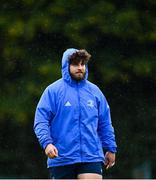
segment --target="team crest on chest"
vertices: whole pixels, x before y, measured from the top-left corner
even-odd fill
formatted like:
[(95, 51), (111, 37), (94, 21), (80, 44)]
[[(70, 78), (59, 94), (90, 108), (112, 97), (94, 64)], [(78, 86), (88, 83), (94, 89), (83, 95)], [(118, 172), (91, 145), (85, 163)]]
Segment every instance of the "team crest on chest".
[(87, 106), (92, 107), (94, 107), (94, 101), (90, 99), (90, 100), (87, 101)]

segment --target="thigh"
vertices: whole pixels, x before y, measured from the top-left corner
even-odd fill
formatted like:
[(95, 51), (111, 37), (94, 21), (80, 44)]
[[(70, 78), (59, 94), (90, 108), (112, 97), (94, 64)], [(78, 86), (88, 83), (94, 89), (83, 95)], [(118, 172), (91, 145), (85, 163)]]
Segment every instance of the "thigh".
[(90, 173), (82, 173), (84, 174), (79, 174), (77, 178), (80, 179), (102, 179), (102, 175), (98, 174)]
[(73, 164), (71, 165), (60, 166), (54, 167), (50, 167), (49, 170), (50, 179), (76, 179), (77, 175), (76, 177), (75, 165)]
[(87, 163), (79, 163), (77, 170), (78, 178), (83, 179), (102, 179), (102, 162), (89, 162)]

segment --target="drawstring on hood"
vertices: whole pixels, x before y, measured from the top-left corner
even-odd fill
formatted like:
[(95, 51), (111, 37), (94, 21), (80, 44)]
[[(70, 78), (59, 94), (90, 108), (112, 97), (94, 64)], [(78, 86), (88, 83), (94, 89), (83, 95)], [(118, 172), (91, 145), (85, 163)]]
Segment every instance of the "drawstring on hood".
[[(62, 75), (63, 79), (71, 83), (71, 82), (75, 81), (71, 78), (69, 71), (69, 57), (74, 53), (79, 50), (74, 48), (70, 48), (68, 49), (63, 53), (62, 62)], [(80, 80), (82, 81), (86, 80), (88, 77), (88, 68), (86, 64), (86, 71), (84, 80)]]

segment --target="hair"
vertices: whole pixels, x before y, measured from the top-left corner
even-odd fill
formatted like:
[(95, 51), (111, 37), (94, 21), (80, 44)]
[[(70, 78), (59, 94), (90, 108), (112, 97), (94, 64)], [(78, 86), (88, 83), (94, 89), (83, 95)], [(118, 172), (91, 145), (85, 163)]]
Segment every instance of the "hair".
[(85, 49), (81, 49), (72, 54), (69, 58), (69, 63), (72, 64), (78, 64), (81, 60), (83, 64), (87, 64), (91, 57), (91, 56)]

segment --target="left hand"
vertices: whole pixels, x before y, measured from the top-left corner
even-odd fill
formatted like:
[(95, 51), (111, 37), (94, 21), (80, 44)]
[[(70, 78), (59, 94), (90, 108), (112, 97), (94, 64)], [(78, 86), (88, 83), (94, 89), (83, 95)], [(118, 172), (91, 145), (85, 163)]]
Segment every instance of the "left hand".
[(113, 166), (114, 166), (115, 162), (115, 153), (109, 152), (110, 151), (106, 152), (105, 157), (105, 162), (104, 163), (106, 167), (106, 169), (108, 169)]

